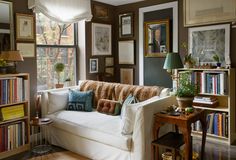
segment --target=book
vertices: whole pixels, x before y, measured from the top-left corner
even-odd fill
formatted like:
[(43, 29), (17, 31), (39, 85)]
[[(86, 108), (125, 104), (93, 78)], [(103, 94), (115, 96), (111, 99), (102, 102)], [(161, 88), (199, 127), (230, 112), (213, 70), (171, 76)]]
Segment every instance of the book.
[(0, 109), (1, 115), (3, 121), (7, 120), (11, 120), (12, 119), (24, 117), (24, 105), (22, 104), (18, 104), (20, 105), (9, 106), (11, 107), (5, 107)]

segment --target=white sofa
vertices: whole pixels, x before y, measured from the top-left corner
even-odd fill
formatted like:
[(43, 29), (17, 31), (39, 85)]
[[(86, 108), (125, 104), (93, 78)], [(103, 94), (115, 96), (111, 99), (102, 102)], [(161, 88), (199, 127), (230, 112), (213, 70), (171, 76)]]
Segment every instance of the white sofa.
[[(152, 136), (153, 114), (164, 109), (166, 107), (176, 103), (175, 97), (167, 96), (168, 89), (163, 89), (159, 96), (155, 96), (147, 100), (134, 104), (129, 104), (136, 107), (133, 113), (135, 118), (132, 135), (125, 135), (121, 134), (120, 125), (120, 116), (113, 116), (100, 113), (95, 110), (91, 112), (68, 111), (61, 108), (61, 104), (57, 106), (49, 104), (48, 93), (63, 93), (68, 91), (68, 87), (62, 89), (58, 89), (43, 91), (41, 93), (41, 101), (42, 117), (49, 117), (53, 119), (53, 123), (50, 127), (51, 139), (53, 144), (64, 148), (94, 160), (147, 160), (151, 159), (151, 146)], [(163, 127), (160, 132), (161, 133), (166, 132), (167, 128)], [(70, 87), (73, 88), (80, 89), (80, 86)]]

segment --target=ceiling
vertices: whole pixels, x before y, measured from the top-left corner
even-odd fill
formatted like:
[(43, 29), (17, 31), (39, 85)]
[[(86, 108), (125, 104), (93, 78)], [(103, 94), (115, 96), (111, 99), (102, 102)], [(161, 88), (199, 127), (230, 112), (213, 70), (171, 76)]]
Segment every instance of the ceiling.
[(94, 0), (96, 1), (108, 4), (116, 6), (121, 5), (132, 3), (138, 2), (141, 1), (145, 1), (143, 0)]

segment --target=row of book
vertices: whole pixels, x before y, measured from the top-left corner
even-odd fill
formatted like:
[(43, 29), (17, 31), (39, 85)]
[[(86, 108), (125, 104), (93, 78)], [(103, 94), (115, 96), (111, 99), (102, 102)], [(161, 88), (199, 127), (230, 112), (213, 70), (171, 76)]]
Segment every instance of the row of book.
[[(228, 115), (226, 113), (222, 112), (223, 113), (217, 112), (215, 113), (211, 113), (207, 115), (207, 133), (217, 135), (217, 136), (228, 137)], [(200, 121), (196, 121), (192, 126), (192, 130), (195, 131), (202, 131), (202, 129)]]
[[(197, 87), (199, 92), (205, 94), (219, 94), (223, 95), (227, 94), (228, 90), (227, 84), (227, 73), (223, 71), (201, 71), (203, 72), (198, 71), (194, 71), (190, 76), (190, 78), (191, 82), (195, 84)], [(181, 75), (181, 72), (180, 73)]]
[(5, 151), (7, 151), (18, 148), (19, 147), (26, 144), (26, 140), (25, 133), (26, 133), (25, 126), (25, 122), (23, 121), (21, 121), (14, 124), (1, 126), (0, 129), (0, 152)]
[(29, 86), (28, 85), (28, 80), (21, 77), (10, 77), (6, 78), (0, 78), (0, 105), (12, 103), (22, 102), (20, 101), (28, 100), (29, 96), (27, 91)]

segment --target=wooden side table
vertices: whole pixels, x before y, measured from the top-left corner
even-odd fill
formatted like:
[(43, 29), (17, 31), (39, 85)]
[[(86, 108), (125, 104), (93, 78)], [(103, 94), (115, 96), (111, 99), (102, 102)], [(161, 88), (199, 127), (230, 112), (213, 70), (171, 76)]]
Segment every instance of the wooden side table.
[[(177, 126), (178, 128), (182, 133), (184, 137), (185, 147), (184, 149), (185, 153), (185, 160), (192, 160), (192, 149), (191, 130), (191, 123), (193, 123), (199, 120), (200, 120), (202, 127), (202, 140), (201, 155), (201, 159), (203, 160), (205, 146), (206, 136), (206, 115), (204, 110), (196, 109), (194, 109), (196, 110), (192, 113), (188, 115), (182, 114), (179, 116), (173, 116), (166, 114), (158, 113), (154, 115), (155, 119), (154, 118), (153, 135), (153, 140), (157, 140), (160, 128), (160, 127), (166, 123), (173, 124)], [(158, 159), (159, 157), (158, 146), (156, 146), (152, 145), (152, 154), (153, 152), (152, 159), (154, 160), (154, 158)]]
[(33, 153), (41, 155), (47, 153), (52, 150), (52, 148), (50, 143), (50, 139), (49, 128), (48, 130), (49, 125), (53, 123), (53, 122), (54, 121), (49, 118), (41, 118), (37, 119), (31, 120), (30, 125), (31, 125), (32, 137), (31, 145), (32, 151)]

